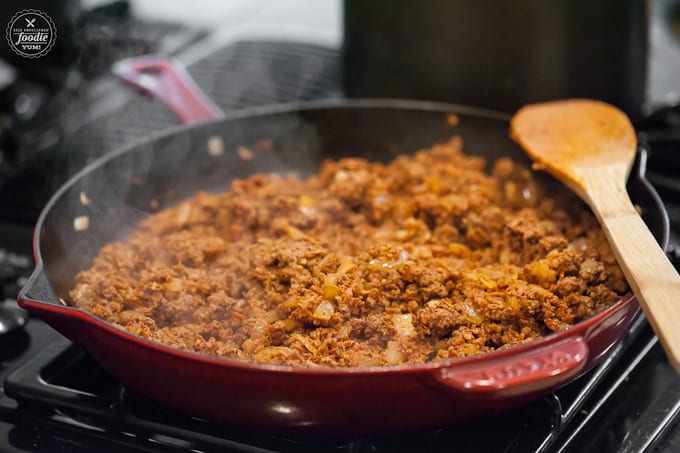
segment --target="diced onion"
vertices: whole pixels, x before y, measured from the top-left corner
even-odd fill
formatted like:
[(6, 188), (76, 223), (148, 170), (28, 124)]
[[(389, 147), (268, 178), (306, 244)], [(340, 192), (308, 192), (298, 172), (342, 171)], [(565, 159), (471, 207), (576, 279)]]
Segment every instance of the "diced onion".
[(327, 321), (331, 318), (335, 311), (335, 306), (330, 302), (326, 300), (320, 302), (313, 314), (314, 319), (323, 321)]
[(177, 224), (182, 225), (187, 223), (191, 219), (192, 208), (191, 204), (185, 202), (178, 207), (177, 214), (175, 220)]
[(507, 181), (504, 186), (504, 191), (505, 197), (510, 203), (515, 204), (518, 200), (518, 189), (516, 184), (511, 181)]
[(404, 230), (397, 230), (395, 234), (396, 239), (403, 241), (413, 236), (415, 232), (414, 231)]
[(464, 303), (463, 307), (465, 311), (466, 317), (471, 323), (476, 324), (480, 324), (484, 321), (485, 317), (477, 312), (470, 304)]
[(239, 157), (243, 160), (244, 160), (248, 161), (253, 159), (253, 152), (249, 149), (248, 148), (243, 146), (239, 146), (237, 149), (237, 153)]
[(511, 259), (511, 250), (507, 247), (503, 247), (499, 252), (499, 262), (502, 264), (509, 264)]
[(285, 229), (286, 234), (291, 238), (296, 240), (303, 239), (305, 236), (304, 232), (293, 226), (287, 226)]
[(392, 315), (392, 322), (398, 336), (402, 336), (406, 337), (415, 335), (415, 330), (412, 321), (412, 315), (409, 313), (405, 314), (396, 314)]
[(215, 157), (219, 156), (224, 154), (225, 146), (222, 137), (218, 136), (213, 136), (209, 138), (207, 145), (207, 150), (209, 155)]
[(249, 338), (244, 341), (241, 346), (241, 349), (245, 352), (249, 354), (251, 354), (255, 351), (257, 347), (257, 343), (253, 340)]
[(280, 318), (279, 313), (275, 310), (271, 310), (267, 312), (266, 318), (267, 322), (272, 323), (279, 320)]
[(463, 258), (469, 256), (470, 252), (470, 250), (466, 245), (458, 243), (450, 243), (449, 245), (449, 249), (455, 256)]
[(441, 192), (442, 188), (441, 181), (436, 177), (426, 177), (425, 180), (425, 187), (427, 192), (437, 194)]
[(544, 283), (551, 283), (555, 281), (557, 275), (556, 272), (548, 267), (544, 260), (539, 260), (533, 264), (533, 272), (539, 282)]
[(250, 337), (254, 339), (260, 339), (264, 336), (265, 330), (268, 324), (266, 319), (262, 318), (258, 318), (253, 326), (253, 328)]
[(402, 249), (399, 253), (399, 257), (396, 261), (388, 262), (375, 259), (370, 260), (367, 267), (373, 270), (385, 270), (397, 268), (404, 264), (409, 255), (407, 251)]
[(516, 296), (511, 295), (506, 297), (506, 300), (508, 304), (511, 308), (515, 310), (519, 310), (520, 308), (517, 298)]
[(349, 260), (346, 260), (342, 261), (338, 268), (337, 272), (341, 274), (346, 274), (356, 268), (356, 266), (353, 261)]
[(73, 226), (76, 231), (83, 231), (88, 229), (90, 224), (88, 216), (81, 216), (74, 218)]
[(306, 195), (301, 195), (299, 199), (299, 201), (300, 205), (308, 207), (312, 207), (314, 204), (314, 200), (310, 197)]
[(403, 360), (403, 354), (400, 348), (398, 343), (395, 341), (389, 341), (384, 352), (385, 356), (385, 361), (389, 364), (400, 364)]
[(584, 251), (586, 250), (588, 246), (587, 242), (585, 238), (577, 238), (568, 244), (567, 249), (569, 250)]
[(338, 294), (340, 293), (341, 289), (337, 284), (337, 274), (330, 273), (326, 275), (326, 279), (324, 284), (322, 285), (322, 289), (323, 295), (326, 300), (333, 301)]
[(461, 348), (462, 352), (467, 356), (475, 354), (479, 352), (478, 348), (474, 345), (468, 343), (461, 346)]
[(323, 295), (326, 300), (334, 300), (336, 296), (340, 293), (340, 289), (341, 288), (336, 285), (332, 284), (323, 284), (322, 287)]
[(87, 195), (84, 191), (81, 191), (79, 195), (79, 198), (82, 205), (88, 205), (90, 204), (90, 200)]
[(374, 198), (374, 204), (378, 205), (385, 204), (390, 200), (390, 195), (388, 194), (380, 194)]
[(168, 283), (166, 287), (166, 290), (172, 292), (178, 292), (183, 290), (184, 286), (182, 280), (181, 280), (177, 278), (172, 278)]

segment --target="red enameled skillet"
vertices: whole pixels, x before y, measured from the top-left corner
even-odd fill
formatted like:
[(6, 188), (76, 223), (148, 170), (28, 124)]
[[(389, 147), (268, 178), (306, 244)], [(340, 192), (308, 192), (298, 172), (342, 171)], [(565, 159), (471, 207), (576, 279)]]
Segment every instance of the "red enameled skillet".
[[(595, 365), (626, 333), (640, 310), (631, 293), (603, 312), (568, 329), (520, 346), (468, 358), (404, 366), (334, 369), (262, 365), (209, 356), (176, 349), (131, 334), (80, 309), (64, 305), (75, 274), (89, 265), (103, 244), (123, 238), (158, 202), (162, 209), (199, 190), (226, 190), (233, 178), (244, 178), (256, 172), (290, 171), (303, 175), (315, 172), (322, 159), (356, 155), (383, 162), (458, 134), (463, 137), (466, 150), (492, 161), (503, 154), (528, 163), (522, 151), (508, 139), (508, 115), (469, 107), (412, 101), (374, 100), (329, 101), (257, 109), (222, 119), (204, 121), (219, 115), (218, 109), (193, 94), (191, 86), (181, 73), (173, 72), (161, 61), (143, 60), (118, 71), (130, 81), (141, 71), (152, 67), (157, 76), (146, 81), (146, 89), (168, 100), (168, 86), (173, 90), (169, 104), (175, 109), (184, 109), (183, 120), (197, 124), (177, 128), (117, 151), (88, 166), (65, 184), (48, 203), (36, 225), (34, 241), (36, 269), (18, 297), (22, 306), (86, 349), (98, 363), (128, 387), (195, 416), (231, 425), (275, 432), (332, 436), (375, 435), (446, 426), (465, 419), (505, 410), (566, 385)], [(665, 246), (668, 239), (668, 220), (660, 199), (644, 177), (645, 152), (641, 149), (627, 188), (657, 240)], [(240, 146), (253, 147), (261, 139), (272, 139), (273, 151), (255, 152), (252, 160), (242, 160), (235, 151)], [(208, 152), (208, 142), (222, 139), (225, 153)], [(452, 129), (445, 119), (449, 112), (458, 115), (460, 124)], [(74, 219), (87, 216), (88, 228), (74, 228)]]

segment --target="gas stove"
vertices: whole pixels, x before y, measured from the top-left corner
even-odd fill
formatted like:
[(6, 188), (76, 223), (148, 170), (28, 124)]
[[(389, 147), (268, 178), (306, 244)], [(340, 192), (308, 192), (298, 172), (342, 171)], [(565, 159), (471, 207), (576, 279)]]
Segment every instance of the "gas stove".
[[(597, 451), (658, 452), (680, 451), (680, 379), (670, 366), (644, 317), (640, 317), (622, 342), (596, 368), (556, 392), (506, 414), (443, 429), (378, 438), (344, 439), (312, 439), (280, 436), (216, 425), (164, 406), (124, 387), (95, 363), (79, 346), (72, 344), (38, 319), (28, 318), (24, 326), (0, 337), (0, 451), (15, 452), (233, 451), (254, 452), (344, 452), (369, 453), (413, 451), (593, 452)], [(60, 93), (62, 101), (51, 100), (44, 105), (59, 109), (60, 115), (34, 129), (27, 121), (15, 137), (39, 136), (53, 130), (43, 141), (14, 141), (13, 160), (0, 169), (0, 310), (16, 310), (14, 297), (32, 269), (31, 246), (32, 225), (41, 207), (60, 183), (82, 165), (118, 147), (179, 123), (164, 106), (123, 86), (104, 69), (110, 60), (154, 51), (178, 55), (209, 98), (227, 112), (260, 105), (343, 96), (340, 52), (337, 47), (290, 40), (244, 39), (207, 47), (203, 31), (171, 23), (132, 23), (125, 28), (134, 41), (106, 59), (92, 50), (96, 66), (82, 70), (79, 82)], [(659, 190), (671, 217), (672, 237), (671, 258), (680, 266), (680, 184), (675, 177), (680, 169), (680, 109), (670, 106), (653, 111), (638, 126), (640, 143), (650, 150), (649, 178)], [(148, 30), (154, 36), (142, 35), (128, 30)], [(94, 26), (106, 21), (100, 14)], [(304, 81), (296, 75), (305, 72)]]

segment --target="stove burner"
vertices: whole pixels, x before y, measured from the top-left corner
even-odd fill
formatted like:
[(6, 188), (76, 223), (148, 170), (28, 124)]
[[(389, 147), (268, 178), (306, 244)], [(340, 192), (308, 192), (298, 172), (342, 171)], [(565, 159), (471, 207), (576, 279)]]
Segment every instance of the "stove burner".
[(4, 249), (0, 249), (0, 282), (15, 280), (19, 278), (32, 268), (32, 259), (28, 256), (14, 253)]
[(14, 333), (18, 330), (23, 328), (26, 323), (28, 315), (25, 310), (18, 307), (14, 299), (19, 289), (25, 282), (26, 277), (28, 276), (32, 267), (32, 260), (27, 256), (10, 252), (4, 249), (0, 249), (0, 338)]
[(0, 305), (0, 337), (14, 333), (25, 326), (28, 316), (26, 312), (11, 301), (5, 301), (4, 305)]

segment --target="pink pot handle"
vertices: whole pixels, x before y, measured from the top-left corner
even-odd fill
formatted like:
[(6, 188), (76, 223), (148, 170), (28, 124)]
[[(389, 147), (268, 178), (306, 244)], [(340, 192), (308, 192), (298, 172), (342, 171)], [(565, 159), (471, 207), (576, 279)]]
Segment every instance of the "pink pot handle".
[(209, 99), (192, 79), (182, 64), (173, 59), (153, 56), (144, 56), (120, 61), (113, 66), (113, 73), (127, 83), (156, 98), (168, 106), (179, 118), (185, 124), (192, 124), (225, 117), (224, 113), (213, 103)]
[(557, 387), (575, 377), (586, 364), (588, 357), (588, 347), (584, 338), (578, 336), (569, 338), (515, 355), (511, 354), (490, 363), (477, 363), (440, 369), (435, 377), (439, 382), (459, 391), (480, 396), (508, 396), (528, 394)]

